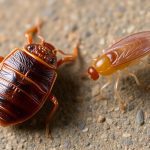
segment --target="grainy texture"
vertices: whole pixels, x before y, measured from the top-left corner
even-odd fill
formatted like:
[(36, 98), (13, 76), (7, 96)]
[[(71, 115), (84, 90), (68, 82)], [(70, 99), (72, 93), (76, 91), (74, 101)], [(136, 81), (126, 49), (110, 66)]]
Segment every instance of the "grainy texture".
[[(45, 131), (44, 120), (51, 106), (48, 102), (37, 115), (28, 121), (20, 125), (14, 127), (0, 128), (0, 149), (11, 150), (99, 150), (134, 150), (150, 150), (150, 95), (150, 81), (150, 68), (139, 65), (132, 69), (142, 83), (142, 87), (137, 86), (133, 78), (126, 75), (122, 76), (120, 84), (120, 92), (123, 99), (129, 102), (126, 113), (120, 114), (117, 103), (114, 99), (113, 90), (113, 83), (104, 91), (105, 99), (99, 94), (98, 89), (105, 83), (105, 79), (101, 78), (96, 82), (81, 78), (81, 76), (87, 68), (90, 63), (92, 58), (102, 53), (102, 50), (112, 43), (123, 36), (140, 31), (150, 30), (150, 5), (149, 0), (140, 0), (124, 1), (116, 0), (112, 1), (108, 0), (46, 0), (42, 2), (38, 0), (28, 1), (30, 0), (22, 1), (0, 0), (0, 17), (1, 21), (0, 28), (0, 53), (4, 56), (10, 52), (14, 47), (23, 47), (25, 42), (24, 31), (34, 23), (36, 17), (42, 18), (45, 22), (41, 32), (48, 42), (52, 42), (56, 47), (62, 49), (66, 52), (71, 52), (74, 44), (79, 34), (82, 40), (80, 48), (80, 58), (73, 64), (63, 66), (59, 71), (58, 79), (53, 91), (60, 102), (60, 107), (53, 124), (51, 128), (52, 132), (53, 140), (45, 138)], [(141, 108), (144, 112), (145, 116), (144, 125), (140, 126), (136, 124), (136, 114)], [(105, 122), (99, 121), (99, 115), (106, 118)], [(148, 58), (146, 61), (150, 63)]]

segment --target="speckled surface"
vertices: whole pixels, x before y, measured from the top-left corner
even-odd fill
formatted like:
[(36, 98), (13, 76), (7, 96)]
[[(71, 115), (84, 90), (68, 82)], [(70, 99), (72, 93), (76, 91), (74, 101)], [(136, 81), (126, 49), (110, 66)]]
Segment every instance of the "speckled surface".
[[(122, 77), (119, 88), (121, 95), (124, 100), (130, 100), (126, 114), (122, 114), (119, 110), (113, 94), (113, 82), (109, 87), (105, 89), (105, 94), (107, 98), (103, 101), (100, 92), (100, 88), (105, 82), (105, 78), (101, 78), (97, 81), (91, 81), (87, 79), (82, 79), (81, 77), (94, 57), (101, 53), (104, 48), (123, 36), (139, 31), (150, 30), (150, 4), (149, 0), (130, 0), (126, 1), (114, 0), (61, 0), (46, 0), (42, 2), (38, 0), (28, 1), (30, 0), (22, 1), (0, 0), (0, 52), (3, 57), (16, 47), (22, 47), (26, 41), (24, 35), (24, 31), (35, 22), (36, 18), (38, 17), (45, 21), (41, 33), (45, 39), (66, 52), (71, 52), (78, 36), (80, 36), (82, 42), (80, 48), (80, 56), (74, 64), (66, 65), (59, 69), (58, 77), (59, 76), (54, 88), (54, 93), (59, 100), (60, 106), (54, 122), (51, 128), (53, 140), (45, 137), (45, 130), (44, 121), (51, 106), (48, 102), (37, 115), (28, 121), (18, 126), (4, 128), (0, 127), (0, 150), (150, 150), (150, 92), (145, 90), (141, 87), (138, 87), (133, 79), (127, 75)], [(149, 68), (139, 65), (131, 69), (137, 76), (143, 85), (148, 87), (150, 84)], [(140, 119), (142, 110), (144, 113), (144, 124), (140, 126)], [(149, 62), (148, 58), (146, 61)]]

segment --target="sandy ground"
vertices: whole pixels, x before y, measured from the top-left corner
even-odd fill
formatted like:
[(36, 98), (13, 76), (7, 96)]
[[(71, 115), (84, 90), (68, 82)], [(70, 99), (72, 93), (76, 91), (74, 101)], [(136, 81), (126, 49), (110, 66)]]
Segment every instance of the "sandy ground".
[[(133, 78), (126, 75), (122, 76), (119, 87), (122, 98), (126, 101), (130, 101), (128, 104), (126, 113), (122, 114), (119, 110), (117, 103), (114, 98), (113, 89), (113, 82), (104, 92), (106, 99), (102, 101), (102, 95), (100, 95), (100, 88), (105, 82), (105, 78), (101, 78), (97, 81), (93, 81), (86, 79), (82, 79), (81, 76), (84, 73), (91, 62), (91, 59), (102, 53), (102, 50), (112, 43), (123, 36), (136, 32), (150, 29), (150, 4), (149, 0), (123, 0), (125, 1), (116, 0), (46, 0), (42, 2), (38, 0), (32, 0), (32, 2), (28, 0), (24, 1), (14, 0), (0, 0), (0, 53), (3, 57), (16, 47), (22, 47), (26, 41), (24, 35), (24, 31), (34, 23), (36, 18), (38, 17), (45, 21), (44, 25), (41, 31), (46, 40), (52, 43), (58, 48), (62, 49), (66, 52), (71, 52), (79, 35), (81, 39), (80, 55), (77, 61), (73, 64), (63, 66), (58, 72), (58, 79), (54, 89), (54, 93), (59, 100), (60, 106), (54, 122), (51, 128), (52, 132), (53, 140), (45, 137), (45, 130), (44, 121), (51, 106), (48, 102), (37, 115), (28, 121), (17, 126), (4, 128), (0, 126), (0, 150), (150, 150), (150, 89), (146, 90), (142, 87), (149, 87), (150, 83), (150, 68), (140, 65), (130, 70), (135, 73), (143, 86), (137, 86)], [(142, 116), (142, 111), (144, 114), (144, 119)], [(144, 120), (144, 124), (140, 125)], [(146, 61), (149, 62), (148, 58)]]

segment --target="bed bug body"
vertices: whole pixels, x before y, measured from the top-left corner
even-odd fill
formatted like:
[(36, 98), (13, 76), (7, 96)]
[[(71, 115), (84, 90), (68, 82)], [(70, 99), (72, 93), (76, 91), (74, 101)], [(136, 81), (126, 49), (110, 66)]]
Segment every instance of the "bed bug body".
[[(6, 125), (15, 124), (22, 122), (26, 120), (37, 112), (42, 106), (50, 94), (51, 90), (51, 88), (53, 85), (55, 81), (57, 74), (55, 70), (56, 68), (56, 61), (54, 62), (49, 62), (53, 59), (57, 60), (55, 59), (57, 58), (53, 56), (52, 50), (55, 48), (51, 49), (47, 49), (43, 46), (35, 44), (29, 45), (28, 45), (23, 49), (16, 49), (1, 62), (0, 79), (0, 98), (1, 96), (0, 102), (1, 116), (0, 120), (2, 125)], [(42, 55), (38, 51), (38, 47), (45, 49), (51, 54), (44, 59), (50, 61), (47, 63), (54, 63), (45, 65), (45, 61), (41, 58), (37, 56), (41, 55), (42, 58)], [(33, 58), (31, 54), (38, 54), (33, 57), (37, 57), (38, 59)], [(46, 54), (43, 53), (44, 58)]]
[[(42, 39), (40, 43), (32, 43), (32, 37), (31, 32), (37, 32), (37, 25), (31, 29), (27, 32), (28, 44), (23, 47), (25, 48), (17, 48), (13, 51), (1, 61), (0, 68), (0, 126), (7, 126), (16, 124), (21, 123), (27, 120), (37, 113), (44, 104), (46, 100), (50, 100), (54, 105), (49, 114), (47, 119), (47, 123), (51, 119), (58, 107), (58, 102), (51, 92), (53, 86), (55, 82), (57, 75), (57, 68), (62, 64), (68, 61), (74, 61), (77, 56), (77, 48), (74, 49), (74, 55), (68, 54), (64, 54), (61, 50), (57, 50), (54, 46), (46, 42)], [(66, 55), (63, 59), (57, 60), (56, 52)]]

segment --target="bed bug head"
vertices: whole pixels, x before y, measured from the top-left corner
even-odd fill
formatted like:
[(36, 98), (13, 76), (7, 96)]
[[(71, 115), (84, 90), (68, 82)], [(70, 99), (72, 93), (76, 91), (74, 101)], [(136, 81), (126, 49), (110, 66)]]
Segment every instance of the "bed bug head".
[(25, 48), (27, 51), (41, 59), (49, 65), (50, 65), (56, 68), (57, 62), (55, 47), (52, 45), (44, 41), (42, 41), (42, 42), (38, 44), (36, 43), (31, 43), (26, 45)]
[(95, 68), (92, 66), (91, 65), (88, 69), (88, 73), (93, 80), (97, 80), (99, 77), (99, 75)]

